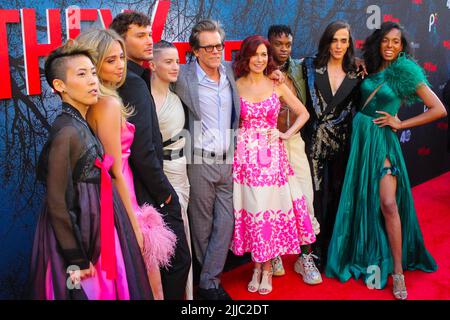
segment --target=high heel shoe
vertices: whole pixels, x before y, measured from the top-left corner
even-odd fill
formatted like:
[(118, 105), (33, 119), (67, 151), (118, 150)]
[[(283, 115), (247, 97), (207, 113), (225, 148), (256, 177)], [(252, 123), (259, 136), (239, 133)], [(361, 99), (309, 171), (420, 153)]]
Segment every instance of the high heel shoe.
[(261, 278), (261, 269), (255, 268), (253, 271), (253, 275), (251, 280), (248, 284), (248, 288), (247, 286), (248, 291), (253, 293), (258, 291), (260, 286)]
[(262, 273), (262, 277), (258, 292), (262, 295), (266, 295), (270, 293), (272, 290), (272, 278), (273, 272), (270, 270), (264, 270)]
[(404, 276), (403, 274), (394, 274), (392, 275), (393, 279), (393, 294), (396, 299), (401, 300), (406, 300), (407, 298), (407, 293)]

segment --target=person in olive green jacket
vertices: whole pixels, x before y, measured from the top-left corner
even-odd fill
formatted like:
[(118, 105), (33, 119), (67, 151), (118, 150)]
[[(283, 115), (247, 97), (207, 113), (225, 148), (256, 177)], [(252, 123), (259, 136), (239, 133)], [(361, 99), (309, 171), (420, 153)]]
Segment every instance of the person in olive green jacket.
[[(306, 106), (306, 85), (303, 72), (302, 60), (292, 58), (291, 55), (293, 38), (291, 28), (285, 25), (274, 25), (269, 28), (268, 37), (272, 47), (273, 57), (278, 66), (285, 76), (286, 82), (291, 91), (295, 93), (301, 102)], [(288, 140), (284, 141), (290, 163), (293, 169), (298, 182), (306, 199), (307, 205), (314, 231), (316, 235), (320, 232), (320, 227), (318, 222), (314, 215), (313, 200), (313, 186), (310, 168), (307, 156), (305, 152), (305, 144), (299, 132)], [(302, 253), (297, 260), (295, 264), (295, 271), (302, 275), (304, 282), (312, 285), (321, 283), (322, 279), (320, 273), (315, 265), (310, 245), (306, 245), (302, 247)], [(296, 117), (294, 113), (290, 112), (288, 107), (283, 103), (278, 119), (278, 129), (282, 132), (286, 132), (295, 121)], [(275, 276), (282, 276), (285, 272), (282, 263), (281, 256), (272, 260), (273, 270)]]

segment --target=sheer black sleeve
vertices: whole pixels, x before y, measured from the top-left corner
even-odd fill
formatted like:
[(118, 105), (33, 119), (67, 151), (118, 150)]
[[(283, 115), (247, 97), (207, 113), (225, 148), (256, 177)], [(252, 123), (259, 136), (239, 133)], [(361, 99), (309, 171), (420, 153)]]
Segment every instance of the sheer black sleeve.
[(73, 169), (83, 150), (79, 135), (75, 127), (68, 126), (62, 128), (53, 138), (48, 151), (47, 176), (46, 180), (47, 188), (47, 201), (49, 217), (58, 243), (62, 251), (62, 253), (68, 265), (77, 265), (81, 270), (89, 268), (89, 262), (81, 244), (80, 228), (77, 224), (77, 213), (70, 209), (74, 207), (74, 194)]

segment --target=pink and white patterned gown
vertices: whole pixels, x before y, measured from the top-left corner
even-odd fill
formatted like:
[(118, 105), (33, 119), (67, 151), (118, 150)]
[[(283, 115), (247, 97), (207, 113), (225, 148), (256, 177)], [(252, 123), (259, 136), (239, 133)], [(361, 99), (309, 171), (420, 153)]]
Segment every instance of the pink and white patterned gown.
[(270, 130), (276, 128), (278, 115), (281, 105), (278, 95), (274, 92), (270, 97), (258, 103), (251, 103), (240, 97), (241, 104), (240, 127), (237, 137), (237, 144), (233, 166), (233, 197), (235, 221), (235, 226), (231, 248), (235, 255), (242, 255), (247, 252), (251, 252), (253, 261), (261, 263), (281, 255), (290, 254), (297, 254), (301, 252), (300, 246), (313, 243), (316, 239), (308, 212), (305, 198), (298, 183), (294, 178), (294, 172), (288, 161), (286, 150), (281, 138), (270, 143)]

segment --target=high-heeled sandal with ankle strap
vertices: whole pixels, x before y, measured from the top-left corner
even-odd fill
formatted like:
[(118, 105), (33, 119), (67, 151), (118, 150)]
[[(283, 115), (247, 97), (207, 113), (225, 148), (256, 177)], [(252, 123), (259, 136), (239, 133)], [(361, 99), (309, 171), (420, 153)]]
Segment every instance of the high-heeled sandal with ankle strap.
[(262, 277), (258, 292), (262, 295), (266, 295), (270, 293), (272, 290), (272, 278), (273, 272), (270, 270), (266, 270), (262, 272)]
[(260, 286), (261, 278), (261, 269), (255, 268), (253, 271), (252, 279), (251, 280), (248, 284), (248, 288), (247, 286), (248, 291), (253, 293), (258, 291)]
[(393, 294), (396, 299), (401, 300), (406, 300), (407, 298), (407, 293), (405, 281), (404, 276), (403, 274), (392, 274), (393, 280)]

